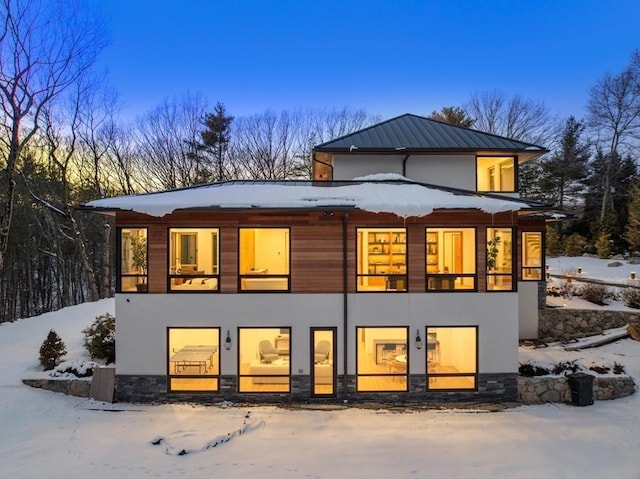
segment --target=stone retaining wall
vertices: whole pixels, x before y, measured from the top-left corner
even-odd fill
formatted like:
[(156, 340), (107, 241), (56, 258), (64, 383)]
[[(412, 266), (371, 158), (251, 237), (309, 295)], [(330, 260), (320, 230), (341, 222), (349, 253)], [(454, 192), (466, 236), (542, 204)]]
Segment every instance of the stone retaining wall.
[(91, 382), (91, 378), (86, 379), (23, 379), (22, 382), (27, 385), (36, 388), (40, 388), (56, 392), (60, 392), (69, 395), (81, 397), (89, 397)]
[[(563, 376), (539, 376), (537, 377), (518, 377), (518, 396), (520, 401), (525, 404), (541, 404), (551, 402), (572, 403), (571, 392), (567, 377)], [(628, 396), (634, 393), (635, 389), (635, 385), (631, 377), (624, 375), (618, 376), (599, 376), (594, 378), (593, 385), (593, 400), (609, 400)]]
[(538, 335), (540, 340), (548, 342), (578, 338), (590, 335), (601, 334), (604, 330), (622, 327), (632, 322), (640, 322), (640, 312), (597, 310), (591, 310), (556, 308), (547, 308), (538, 312)]

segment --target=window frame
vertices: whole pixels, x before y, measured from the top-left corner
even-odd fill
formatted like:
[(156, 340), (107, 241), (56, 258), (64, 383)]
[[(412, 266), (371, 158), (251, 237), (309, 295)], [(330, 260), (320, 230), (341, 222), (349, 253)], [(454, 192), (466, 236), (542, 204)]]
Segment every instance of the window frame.
[[(511, 240), (510, 245), (511, 263), (511, 267), (508, 273), (490, 273), (488, 265), (489, 261), (488, 254), (485, 255), (485, 291), (489, 293), (504, 293), (517, 291), (517, 278), (516, 274), (517, 262), (517, 249), (514, 245), (514, 241), (516, 238), (516, 228), (513, 226), (494, 226), (485, 226), (485, 248), (488, 248), (489, 237), (488, 232), (492, 229), (509, 229), (511, 232), (510, 236)], [(490, 288), (490, 278), (501, 278), (503, 277), (507, 277), (511, 279), (511, 288), (507, 289), (498, 289)]]
[[(117, 232), (116, 237), (116, 293), (137, 294), (144, 294), (148, 293), (149, 279), (149, 230), (148, 226), (127, 225), (128, 226), (118, 226), (116, 229)], [(123, 273), (122, 268), (122, 235), (124, 230), (145, 230), (146, 246), (146, 274), (135, 274)], [(143, 282), (138, 284), (136, 280), (136, 285), (141, 284), (145, 284), (146, 286), (143, 291), (139, 289), (133, 290), (122, 290), (122, 281), (123, 277), (132, 278), (142, 278)]]
[[(167, 228), (167, 292), (172, 294), (176, 293), (181, 294), (207, 294), (220, 292), (220, 271), (221, 243), (220, 239), (221, 231), (220, 227), (216, 226), (190, 226), (192, 225), (180, 226), (173, 225)], [(171, 236), (174, 230), (178, 229), (191, 230), (205, 230), (212, 233), (215, 231), (217, 239), (216, 242), (217, 249), (215, 252), (217, 273), (213, 274), (182, 274), (172, 273), (172, 260), (171, 256), (172, 250), (172, 240)], [(172, 280), (179, 280), (188, 281), (197, 278), (197, 280), (216, 279), (216, 287), (213, 289), (204, 289), (200, 290), (194, 289), (174, 289), (172, 285)], [(195, 234), (197, 238), (198, 231), (189, 231), (185, 234)], [(196, 240), (196, 265), (197, 263), (197, 239)]]
[[(356, 393), (403, 393), (409, 391), (409, 374), (411, 361), (410, 346), (410, 330), (408, 325), (379, 325), (373, 326), (359, 325), (355, 327), (355, 385)], [(406, 366), (405, 373), (379, 372), (365, 373), (361, 373), (359, 360), (360, 334), (360, 329), (395, 329), (404, 330), (406, 340), (405, 344)], [(376, 390), (360, 388), (359, 380), (362, 376), (364, 378), (371, 377), (375, 377), (404, 379), (404, 389), (382, 389)]]
[[(291, 245), (292, 243), (291, 226), (279, 226), (271, 225), (269, 226), (244, 226), (238, 227), (237, 233), (237, 269), (238, 273), (237, 284), (237, 289), (238, 293), (246, 294), (259, 293), (291, 293), (292, 269), (292, 264), (291, 260), (292, 256)], [(243, 274), (241, 271), (242, 248), (241, 239), (241, 230), (285, 230), (288, 232), (287, 237), (287, 253), (288, 273), (284, 274), (259, 273), (255, 274)], [(279, 279), (287, 279), (287, 289), (243, 289), (243, 279), (266, 279), (264, 278)]]
[[(400, 226), (374, 226), (355, 226), (355, 253), (356, 257), (355, 266), (355, 287), (356, 293), (407, 293), (409, 290), (408, 282), (409, 278), (408, 272), (409, 268), (408, 259), (408, 228)], [(360, 273), (359, 270), (361, 266), (359, 256), (361, 249), (359, 243), (361, 229), (366, 234), (372, 233), (387, 234), (403, 234), (405, 239), (404, 244), (404, 252), (399, 254), (404, 254), (404, 266), (405, 272), (400, 274), (386, 273), (376, 273), (374, 264), (374, 273)], [(360, 278), (385, 278), (385, 289), (360, 289)], [(404, 289), (399, 289), (395, 288), (393, 289), (387, 288), (386, 285), (391, 283), (390, 277), (396, 284), (400, 280), (404, 281)], [(368, 261), (367, 268), (372, 267)]]
[[(476, 191), (482, 193), (517, 193), (519, 190), (518, 174), (519, 172), (518, 155), (476, 155), (475, 160)], [(481, 189), (479, 183), (480, 178), (479, 171), (479, 160), (486, 159), (497, 159), (500, 158), (506, 160), (499, 163), (494, 166), (485, 168), (487, 172), (493, 168), (494, 172), (494, 177), (499, 177), (502, 185), (502, 168), (495, 169), (496, 166), (500, 167), (509, 158), (511, 158), (513, 162), (513, 189), (508, 190), (502, 189)]]
[[(425, 351), (426, 391), (431, 393), (448, 392), (473, 391), (478, 391), (479, 372), (480, 368), (479, 363), (479, 325), (427, 325), (424, 330), (425, 344), (428, 347), (429, 329), (475, 329), (475, 373), (466, 372), (452, 373), (429, 373), (429, 358), (428, 349)], [(445, 378), (466, 377), (474, 377), (474, 388), (430, 388), (430, 378), (438, 378), (441, 377)]]
[[(546, 237), (545, 232), (540, 230), (532, 230), (528, 231), (520, 231), (521, 251), (521, 255), (520, 280), (530, 282), (542, 281), (546, 278), (544, 276), (546, 260), (545, 256), (546, 245), (545, 241)], [(539, 266), (526, 266), (524, 263), (527, 256), (525, 252), (526, 245), (525, 236), (529, 234), (540, 234), (540, 262)], [(525, 275), (525, 271), (535, 271), (539, 271), (539, 278), (528, 277)]]
[[(175, 394), (199, 394), (220, 392), (220, 382), (222, 367), (221, 342), (222, 326), (166, 326), (166, 364), (167, 386), (167, 392)], [(217, 354), (217, 359), (218, 363), (217, 374), (208, 376), (200, 374), (199, 375), (189, 374), (191, 375), (175, 374), (171, 374), (171, 362), (172, 352), (170, 351), (171, 345), (171, 330), (217, 330), (217, 351), (212, 354)], [(190, 379), (197, 380), (208, 379), (215, 380), (216, 387), (212, 389), (176, 389), (172, 388), (172, 379)]]
[[(442, 226), (429, 225), (424, 228), (425, 254), (425, 291), (428, 293), (451, 293), (474, 292), (478, 292), (478, 228), (475, 226), (459, 226), (453, 227), (448, 225)], [(473, 241), (474, 253), (473, 262), (475, 273), (430, 273), (427, 271), (429, 265), (428, 260), (429, 248), (428, 235), (431, 230), (447, 230), (445, 232), (454, 232), (464, 230), (473, 230)], [(473, 288), (459, 289), (455, 288), (445, 289), (431, 289), (429, 286), (429, 278), (434, 278), (446, 276), (450, 276), (455, 275), (456, 277), (467, 278), (465, 277), (473, 278)], [(438, 249), (443, 246), (438, 239), (436, 243)], [(434, 254), (440, 254), (438, 252)]]
[[(237, 388), (238, 394), (257, 394), (262, 395), (281, 394), (291, 394), (292, 390), (292, 344), (291, 340), (292, 336), (292, 326), (238, 326), (236, 332), (236, 337), (238, 342), (237, 351)], [(281, 335), (284, 329), (288, 330), (289, 340), (289, 349), (288, 374), (271, 374), (267, 375), (255, 374), (243, 374), (241, 371), (241, 363), (242, 339), (241, 330), (280, 330)], [(265, 378), (288, 378), (286, 390), (276, 388), (272, 391), (250, 390), (242, 390), (242, 379)], [(275, 383), (279, 385), (280, 383)]]

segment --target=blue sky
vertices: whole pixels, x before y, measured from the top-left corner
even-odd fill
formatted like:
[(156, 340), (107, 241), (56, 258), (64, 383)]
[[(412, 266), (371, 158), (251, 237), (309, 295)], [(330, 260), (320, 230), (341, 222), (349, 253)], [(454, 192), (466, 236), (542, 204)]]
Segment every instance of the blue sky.
[(558, 115), (583, 117), (590, 87), (606, 72), (618, 73), (628, 63), (632, 49), (640, 47), (640, 0), (542, 0), (538, 1), (440, 0), (407, 1), (401, 0), (334, 1), (310, 0), (233, 1), (203, 0), (94, 0), (109, 22), (112, 42), (100, 59), (100, 67), (108, 69), (108, 82), (116, 89), (126, 106), (124, 114), (131, 117), (144, 112), (165, 100), (188, 92), (204, 94), (212, 104), (220, 100), (234, 116), (260, 113), (267, 109), (324, 108), (348, 106), (365, 109), (386, 118), (408, 112), (425, 115), (446, 105), (462, 105), (474, 91), (495, 90), (543, 102)]

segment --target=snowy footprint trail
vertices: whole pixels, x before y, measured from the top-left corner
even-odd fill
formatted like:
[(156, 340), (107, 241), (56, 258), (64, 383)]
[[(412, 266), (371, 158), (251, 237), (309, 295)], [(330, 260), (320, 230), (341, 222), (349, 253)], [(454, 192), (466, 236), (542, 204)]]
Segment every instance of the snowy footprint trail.
[(185, 455), (203, 452), (229, 442), (233, 438), (264, 426), (264, 421), (261, 420), (257, 421), (251, 419), (251, 410), (244, 417), (243, 424), (240, 428), (230, 432), (225, 435), (221, 435), (207, 442), (201, 448), (182, 448), (174, 446), (169, 440), (161, 436), (155, 437), (151, 442), (152, 445), (163, 445), (165, 454), (181, 456)]

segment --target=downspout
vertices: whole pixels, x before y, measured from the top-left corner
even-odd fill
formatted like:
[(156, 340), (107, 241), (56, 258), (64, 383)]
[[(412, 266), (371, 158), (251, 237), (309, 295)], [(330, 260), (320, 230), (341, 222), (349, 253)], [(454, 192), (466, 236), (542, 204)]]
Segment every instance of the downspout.
[(403, 160), (402, 163), (402, 176), (406, 177), (406, 165), (407, 161), (410, 156), (410, 154), (407, 154)]
[[(331, 178), (326, 179), (329, 180), (333, 180), (333, 165), (322, 161), (317, 159), (315, 153), (316, 152), (312, 153), (312, 162), (314, 163), (318, 163), (322, 164), (326, 166), (330, 169), (331, 173)], [(314, 180), (314, 178), (311, 179)]]
[(342, 228), (343, 232), (343, 376), (342, 380), (343, 384), (343, 390), (342, 397), (345, 402), (348, 398), (348, 377), (347, 373), (348, 361), (347, 355), (348, 349), (348, 279), (347, 262), (348, 258), (347, 249), (347, 225), (349, 213), (345, 211), (343, 217), (343, 223)]

